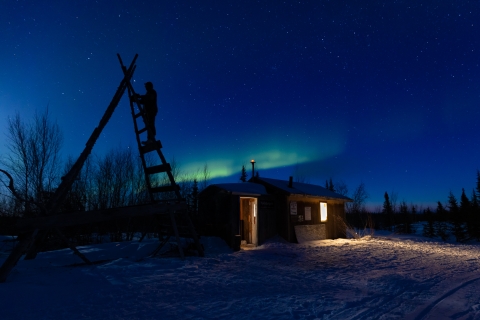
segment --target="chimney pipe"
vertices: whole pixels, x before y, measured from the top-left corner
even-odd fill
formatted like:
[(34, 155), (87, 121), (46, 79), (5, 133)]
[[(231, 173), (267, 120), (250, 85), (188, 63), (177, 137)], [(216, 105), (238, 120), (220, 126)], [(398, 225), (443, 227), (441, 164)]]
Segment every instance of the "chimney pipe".
[(291, 188), (293, 188), (293, 176), (290, 176), (289, 179), (288, 187)]
[(251, 160), (252, 168), (252, 179), (254, 179), (255, 175), (254, 174), (254, 170), (255, 160), (253, 159)]

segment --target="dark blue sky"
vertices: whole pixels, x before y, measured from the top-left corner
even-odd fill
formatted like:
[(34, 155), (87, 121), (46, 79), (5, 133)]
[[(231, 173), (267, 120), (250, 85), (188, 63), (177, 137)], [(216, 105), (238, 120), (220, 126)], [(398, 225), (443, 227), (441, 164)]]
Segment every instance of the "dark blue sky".
[[(19, 112), (28, 120), (37, 109), (41, 113), (47, 106), (64, 133), (63, 155), (79, 156), (91, 132), (98, 123), (123, 76), (115, 54), (120, 53), (126, 63), (139, 53), (133, 86), (142, 94), (144, 81), (152, 81), (158, 93), (157, 137), (162, 141), (166, 158), (175, 158), (184, 172), (194, 172), (207, 162), (215, 182), (237, 182), (242, 165), (254, 158), (261, 176), (284, 179), (298, 171), (312, 183), (324, 185), (327, 178), (345, 181), (351, 191), (363, 180), (370, 195), (371, 206), (382, 204), (384, 191), (396, 191), (401, 202), (429, 204), (446, 200), (450, 190), (459, 197), (462, 186), (471, 194), (480, 160), (478, 128), (480, 93), (480, 5), (478, 1), (207, 1), (115, 1), (20, 1), (4, 1), (0, 10), (0, 126), (5, 127), (7, 117)], [(98, 155), (112, 148), (135, 147), (133, 127), (125, 95), (94, 150)], [(0, 153), (7, 151), (2, 143)]]

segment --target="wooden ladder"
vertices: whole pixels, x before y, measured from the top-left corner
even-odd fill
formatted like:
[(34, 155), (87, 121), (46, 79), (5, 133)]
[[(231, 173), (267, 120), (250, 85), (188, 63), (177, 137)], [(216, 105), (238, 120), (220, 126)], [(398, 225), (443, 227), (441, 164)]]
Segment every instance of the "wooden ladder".
[[(124, 76), (118, 88), (98, 125), (93, 131), (85, 146), (84, 150), (69, 171), (62, 179), (60, 184), (41, 212), (40, 217), (35, 217), (36, 224), (31, 228), (27, 226), (31, 222), (26, 222), (27, 228), (18, 234), (19, 241), (0, 268), (0, 283), (5, 282), (10, 272), (25, 253), (27, 259), (29, 255), (34, 258), (46, 233), (52, 231), (56, 233), (58, 237), (68, 244), (71, 250), (87, 264), (92, 263), (70, 243), (60, 230), (61, 226), (71, 226), (89, 222), (110, 220), (116, 216), (133, 216), (132, 212), (135, 208), (115, 208), (109, 213), (102, 212), (91, 214), (81, 212), (81, 217), (77, 217), (71, 221), (66, 221), (66, 214), (56, 215), (94, 146), (102, 131), (108, 122), (126, 90), (130, 99), (134, 93), (131, 80), (136, 67), (135, 62), (139, 55), (135, 56), (128, 68), (123, 65), (120, 55), (118, 55)], [(180, 254), (183, 259), (184, 254), (180, 244), (180, 236), (193, 238), (199, 256), (203, 256), (204, 252), (187, 211), (187, 207), (172, 174), (170, 165), (166, 161), (161, 151), (160, 141), (142, 147), (140, 140), (140, 134), (147, 132), (148, 128), (138, 129), (137, 120), (144, 114), (141, 106), (137, 104), (139, 113), (135, 113), (135, 105), (130, 101), (131, 110), (134, 122), (135, 130), (146, 181), (146, 188), (150, 198), (151, 204), (144, 210), (143, 215), (157, 215), (162, 222), (161, 229), (166, 235), (160, 245), (161, 247), (173, 234), (176, 238)], [(155, 150), (162, 163), (152, 166), (147, 166), (145, 155)], [(168, 178), (168, 184), (161, 186), (154, 186), (152, 176), (159, 173), (165, 173)], [(158, 194), (173, 194), (173, 199), (160, 201)], [(181, 234), (179, 230), (178, 221), (182, 221), (185, 226), (180, 231), (187, 231)], [(155, 252), (159, 252), (160, 246)]]
[[(46, 216), (54, 215), (64, 201), (75, 180), (92, 150), (102, 131), (110, 119), (129, 84), (135, 70), (135, 62), (138, 56), (136, 54), (128, 69), (124, 67), (124, 76), (106, 111), (100, 121), (98, 126), (94, 129), (82, 153), (66, 175), (62, 179), (62, 181), (43, 209), (41, 215)], [(45, 230), (41, 230), (37, 228), (32, 232), (27, 232), (19, 235), (17, 244), (0, 268), (0, 283), (5, 282), (10, 272), (24, 253), (27, 253), (25, 258), (35, 258), (38, 248), (39, 243), (45, 235)], [(91, 262), (72, 245), (71, 245), (58, 228), (52, 228), (55, 231), (81, 259), (90, 264)]]
[[(166, 160), (161, 150), (163, 144), (158, 140), (142, 146), (141, 135), (145, 135), (154, 128), (147, 127), (144, 122), (139, 120), (144, 118), (145, 111), (141, 104), (133, 98), (136, 94), (132, 85), (130, 81), (127, 84), (128, 94), (136, 139), (145, 176), (146, 187), (151, 203), (162, 202), (166, 202), (185, 203), (185, 199), (181, 195), (179, 186), (176, 183), (173, 175), (171, 166)], [(184, 253), (181, 244), (180, 236), (193, 239), (197, 251), (199, 256), (204, 256), (204, 251), (187, 210), (170, 211), (168, 220), (160, 218), (160, 230), (163, 230), (164, 241), (161, 241), (160, 246), (151, 254), (154, 255), (167, 243), (171, 236), (175, 236), (181, 258), (184, 258)], [(119, 54), (117, 54), (122, 70), (126, 74), (128, 70), (123, 63)], [(151, 162), (155, 159), (156, 163)]]

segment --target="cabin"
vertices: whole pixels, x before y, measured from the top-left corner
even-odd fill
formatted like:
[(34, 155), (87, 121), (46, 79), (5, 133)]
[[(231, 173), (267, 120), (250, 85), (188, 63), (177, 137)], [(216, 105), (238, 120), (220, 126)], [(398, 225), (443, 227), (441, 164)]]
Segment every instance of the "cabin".
[(233, 249), (238, 250), (241, 245), (258, 246), (275, 235), (279, 235), (290, 242), (302, 242), (314, 240), (331, 239), (346, 237), (345, 210), (345, 203), (353, 200), (317, 185), (294, 182), (291, 176), (289, 180), (283, 180), (255, 177), (248, 182), (238, 183), (212, 184), (199, 194), (198, 215), (198, 227), (201, 235), (222, 237)]

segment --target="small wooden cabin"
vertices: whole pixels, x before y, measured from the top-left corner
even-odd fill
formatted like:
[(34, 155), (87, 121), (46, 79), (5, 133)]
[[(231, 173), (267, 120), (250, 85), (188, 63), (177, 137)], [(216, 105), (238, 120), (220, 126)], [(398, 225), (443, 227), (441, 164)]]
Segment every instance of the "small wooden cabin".
[(199, 230), (202, 235), (222, 237), (233, 249), (239, 249), (240, 241), (256, 246), (260, 245), (270, 238), (278, 234), (290, 242), (301, 242), (311, 240), (334, 239), (346, 236), (345, 214), (344, 203), (352, 200), (320, 186), (290, 181), (256, 177), (248, 182), (242, 183), (212, 184), (199, 194), (199, 203), (198, 212)]

